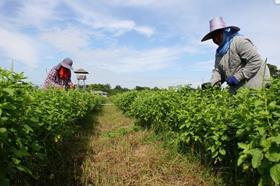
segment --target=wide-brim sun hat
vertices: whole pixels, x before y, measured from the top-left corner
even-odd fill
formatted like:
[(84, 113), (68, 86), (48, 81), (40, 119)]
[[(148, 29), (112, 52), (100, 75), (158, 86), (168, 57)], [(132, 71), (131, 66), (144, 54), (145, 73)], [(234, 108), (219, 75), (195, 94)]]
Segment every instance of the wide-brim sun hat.
[(73, 63), (72, 59), (68, 58), (64, 58), (66, 59), (62, 59), (64, 60), (59, 64), (65, 68), (70, 69), (68, 70), (73, 70), (72, 65)]
[(239, 31), (240, 29), (239, 27), (235, 26), (226, 26), (226, 24), (222, 17), (216, 17), (212, 19), (209, 22), (210, 28), (210, 32), (205, 35), (201, 40), (201, 42), (211, 39), (213, 37), (213, 33), (218, 30), (222, 29), (226, 29), (229, 28), (235, 31)]

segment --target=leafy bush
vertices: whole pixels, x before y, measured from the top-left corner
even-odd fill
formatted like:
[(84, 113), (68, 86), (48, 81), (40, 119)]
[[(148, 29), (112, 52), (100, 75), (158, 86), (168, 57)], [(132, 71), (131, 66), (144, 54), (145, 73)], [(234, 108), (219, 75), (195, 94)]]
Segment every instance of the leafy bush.
[[(236, 95), (229, 94), (227, 90), (218, 90), (214, 88), (210, 88), (202, 90), (194, 90), (188, 89), (177, 91), (173, 90), (165, 91), (150, 91), (127, 93), (119, 96), (115, 98), (121, 109), (137, 119), (140, 123), (144, 123), (148, 126), (162, 132), (175, 134), (171, 140), (177, 144), (185, 144), (189, 145), (193, 152), (198, 152), (204, 162), (221, 167), (231, 167), (233, 177), (235, 182), (242, 181), (239, 177), (249, 175), (258, 176), (260, 185), (280, 184), (280, 80), (276, 79), (269, 88), (258, 90), (241, 89)], [(247, 173), (242, 175), (241, 171)], [(247, 181), (252, 183), (252, 179)]]
[(19, 74), (5, 70), (0, 68), (0, 157), (0, 185), (8, 185), (15, 180), (20, 175), (28, 175), (36, 179), (40, 179), (39, 170), (42, 169), (48, 160), (48, 155), (55, 151), (56, 144), (62, 142), (65, 136), (73, 134), (78, 127), (75, 123), (75, 120), (83, 118), (91, 110), (101, 105), (102, 99), (87, 92), (79, 91), (64, 91), (55, 89), (43, 90), (34, 88), (30, 84), (23, 82), (24, 78), (23, 74)]

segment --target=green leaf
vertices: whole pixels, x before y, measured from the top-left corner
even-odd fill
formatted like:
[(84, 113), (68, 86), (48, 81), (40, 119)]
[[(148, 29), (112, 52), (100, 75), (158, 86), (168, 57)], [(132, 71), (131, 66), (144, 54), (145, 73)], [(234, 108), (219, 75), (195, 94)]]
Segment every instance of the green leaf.
[(226, 153), (227, 152), (223, 149), (219, 149), (219, 153), (222, 155), (225, 155)]
[(280, 184), (280, 163), (279, 163), (275, 165), (271, 168), (270, 169), (270, 175), (273, 180), (276, 184)]
[(271, 142), (274, 142), (279, 145), (280, 143), (280, 135), (276, 136), (275, 136), (268, 138)]
[(280, 117), (280, 113), (274, 112), (272, 112), (273, 115), (277, 117)]
[(261, 145), (264, 149), (264, 151), (268, 151), (268, 150), (271, 146), (271, 141), (267, 139), (262, 139), (260, 143)]
[(263, 179), (264, 178), (260, 178), (259, 183), (258, 181), (258, 186), (264, 186)]
[(258, 130), (260, 135), (263, 136), (265, 133), (265, 128), (263, 127), (258, 127), (257, 130)]
[(273, 102), (269, 103), (268, 107), (272, 109), (276, 108), (277, 106), (277, 102), (275, 101), (271, 101)]
[(12, 158), (12, 159), (15, 165), (16, 164), (17, 165), (21, 163), (21, 160), (16, 158)]
[(260, 111), (259, 114), (260, 116), (265, 117), (269, 117), (270, 115), (269, 111), (263, 110), (265, 111)]
[(239, 156), (237, 163), (238, 167), (239, 166), (245, 161), (248, 156), (247, 154), (242, 154), (244, 155)]
[(16, 151), (16, 154), (15, 152), (16, 157), (21, 157), (19, 158), (24, 157), (25, 157), (30, 155), (27, 150), (24, 148), (24, 147)]
[(256, 100), (255, 103), (255, 107), (262, 106), (263, 104), (264, 103), (260, 100)]
[(265, 154), (265, 157), (269, 160), (273, 162), (277, 162), (280, 161), (280, 153), (274, 152), (270, 153), (272, 152), (269, 152)]
[(242, 143), (238, 143), (238, 147), (244, 150), (245, 151), (249, 149), (249, 144)]
[(19, 165), (15, 167), (22, 172), (24, 172), (30, 175), (32, 175), (32, 172), (30, 171), (31, 170), (26, 167), (21, 165)]
[(0, 134), (6, 133), (7, 131), (7, 129), (5, 128), (0, 128)]
[(23, 126), (25, 130), (26, 133), (29, 134), (29, 132), (33, 132), (33, 130), (29, 125), (25, 124)]
[(3, 91), (7, 93), (11, 96), (13, 96), (14, 95), (14, 91), (16, 90), (9, 88), (4, 88)]
[(252, 149), (251, 151), (250, 149), (250, 153), (252, 156), (252, 161), (251, 161), (253, 168), (256, 168), (260, 166), (261, 164), (261, 162), (263, 158), (263, 154), (261, 150), (257, 149)]
[(5, 122), (6, 121), (10, 118), (6, 117), (1, 117), (0, 119)]

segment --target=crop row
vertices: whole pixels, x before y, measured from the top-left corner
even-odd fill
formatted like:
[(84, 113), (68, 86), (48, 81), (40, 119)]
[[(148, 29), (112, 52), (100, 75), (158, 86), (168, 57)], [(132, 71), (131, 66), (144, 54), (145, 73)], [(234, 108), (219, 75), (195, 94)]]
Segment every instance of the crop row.
[(40, 179), (39, 171), (48, 162), (48, 155), (54, 153), (56, 144), (62, 142), (65, 136), (73, 134), (78, 128), (76, 120), (81, 119), (87, 115), (91, 110), (101, 105), (102, 99), (87, 92), (77, 91), (66, 91), (51, 89), (47, 90), (43, 90), (35, 88), (29, 83), (25, 83), (23, 74), (16, 73), (6, 70), (0, 69), (0, 185), (7, 185), (12, 184), (15, 179), (20, 175), (28, 175), (36, 179)]
[(116, 104), (129, 115), (136, 118), (137, 122), (141, 124), (168, 135), (171, 142), (180, 146), (181, 150), (188, 148), (193, 152), (198, 153), (204, 163), (211, 164), (217, 167), (227, 169), (227, 172), (231, 172), (231, 182), (238, 184), (247, 183), (263, 185), (271, 185), (280, 183), (280, 80), (274, 80), (270, 87), (262, 90), (256, 90), (242, 89), (235, 95), (229, 94), (227, 90), (220, 90), (213, 88), (205, 90), (187, 88), (179, 90), (169, 90), (129, 92), (119, 95), (114, 98)]

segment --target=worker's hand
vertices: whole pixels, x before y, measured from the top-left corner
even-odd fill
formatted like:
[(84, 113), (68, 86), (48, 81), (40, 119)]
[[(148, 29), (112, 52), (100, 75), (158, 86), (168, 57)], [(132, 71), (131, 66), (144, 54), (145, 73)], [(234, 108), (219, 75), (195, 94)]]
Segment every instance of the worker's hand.
[(222, 85), (221, 81), (217, 81), (217, 82), (213, 84), (213, 87), (217, 87), (218, 88), (222, 86)]
[(229, 85), (238, 85), (239, 83), (239, 81), (233, 76), (229, 76), (226, 80), (226, 81), (228, 84)]
[(75, 85), (72, 83), (70, 83), (69, 86), (70, 89), (75, 89)]

